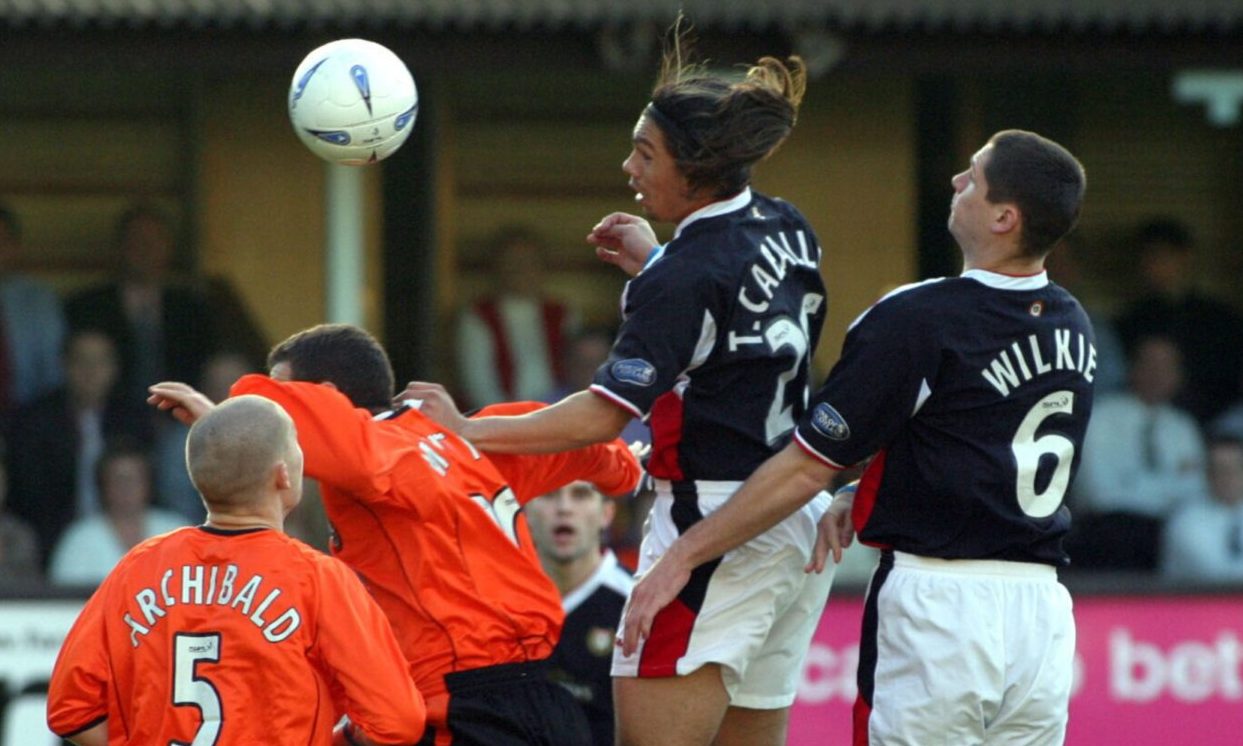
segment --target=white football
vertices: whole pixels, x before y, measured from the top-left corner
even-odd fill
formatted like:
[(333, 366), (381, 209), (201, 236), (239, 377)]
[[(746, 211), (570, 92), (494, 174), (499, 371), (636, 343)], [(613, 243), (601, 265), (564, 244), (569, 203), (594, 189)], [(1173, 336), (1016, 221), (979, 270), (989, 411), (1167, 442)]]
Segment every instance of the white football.
[(412, 76), (402, 60), (385, 46), (363, 39), (342, 39), (318, 47), (306, 56), (294, 73), (289, 92), (288, 107), (290, 118), (297, 135), (312, 152), (328, 161), (349, 165), (363, 165), (379, 161), (395, 152), (410, 135), (418, 109), (417, 90)]

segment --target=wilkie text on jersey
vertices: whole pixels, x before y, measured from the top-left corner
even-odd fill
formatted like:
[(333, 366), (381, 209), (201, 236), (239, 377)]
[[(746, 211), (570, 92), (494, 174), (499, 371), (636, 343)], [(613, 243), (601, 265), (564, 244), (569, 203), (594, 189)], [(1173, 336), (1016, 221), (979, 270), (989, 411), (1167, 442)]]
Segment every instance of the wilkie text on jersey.
[(1021, 385), (1051, 371), (1077, 371), (1089, 382), (1093, 382), (1096, 365), (1096, 349), (1083, 333), (1076, 333), (1069, 329), (1052, 329), (1052, 344), (1042, 348), (1038, 334), (1029, 334), (1026, 339), (1012, 341), (1008, 347), (1001, 349), (980, 373), (1003, 396), (1007, 396)]

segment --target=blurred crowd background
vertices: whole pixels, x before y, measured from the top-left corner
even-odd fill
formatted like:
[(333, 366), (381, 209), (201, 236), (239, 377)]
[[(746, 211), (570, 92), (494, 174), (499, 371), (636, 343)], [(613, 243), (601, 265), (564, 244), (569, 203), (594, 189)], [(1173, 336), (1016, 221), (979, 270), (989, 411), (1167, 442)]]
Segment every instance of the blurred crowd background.
[[(358, 315), (392, 350), (398, 378), (444, 381), (467, 408), (507, 399), (553, 400), (585, 386), (610, 348), (624, 276), (594, 260), (582, 237), (601, 216), (634, 205), (620, 168), (676, 8), (664, 2), (315, 2), (263, 5), (226, 0), (157, 4), (114, 0), (0, 6), (0, 593), (92, 587), (130, 546), (148, 536), (204, 517), (181, 461), (186, 429), (144, 406), (145, 386), (159, 379), (184, 379), (219, 399), (242, 373), (262, 371), (268, 344), (326, 319), (324, 262), (330, 169), (298, 144), (284, 114), (289, 75), (306, 52), (333, 37), (362, 36), (384, 43), (406, 60), (420, 86), (420, 112), (412, 140), (387, 162), (361, 170), (364, 277)], [(756, 186), (798, 204), (819, 232), (830, 299), (828, 322), (815, 360), (817, 381), (832, 367), (847, 324), (881, 294), (903, 283), (959, 271), (945, 225), (954, 171), (994, 129), (1032, 128), (1066, 144), (1088, 167), (1089, 191), (1081, 226), (1050, 260), (1050, 276), (1082, 298), (1096, 328), (1096, 408), (1070, 503), (1075, 515), (1068, 575), (1154, 589), (1214, 584), (1243, 588), (1243, 211), (1243, 3), (1220, 0), (1179, 7), (1145, 0), (1084, 0), (1080, 3), (799, 1), (747, 3), (681, 2), (710, 64), (740, 64), (764, 53), (803, 55), (813, 74), (801, 121)], [(641, 496), (621, 504), (608, 540), (631, 563), (646, 504)], [(327, 533), (313, 495), (291, 520), (292, 532), (322, 547)], [(872, 554), (856, 548), (838, 579), (847, 588), (865, 583)], [(646, 438), (637, 422), (626, 437)]]

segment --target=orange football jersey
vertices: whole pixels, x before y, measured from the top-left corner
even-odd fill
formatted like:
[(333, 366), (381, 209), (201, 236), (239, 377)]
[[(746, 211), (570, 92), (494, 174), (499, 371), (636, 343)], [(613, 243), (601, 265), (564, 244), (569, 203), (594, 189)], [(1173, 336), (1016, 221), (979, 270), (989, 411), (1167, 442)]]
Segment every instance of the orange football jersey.
[(73, 735), (106, 719), (110, 744), (212, 743), (218, 746), (263, 744), (330, 745), (334, 724), (346, 713), (367, 736), (383, 744), (413, 743), (423, 732), (426, 711), (387, 619), (353, 572), (340, 562), (273, 529), (227, 531), (206, 527), (188, 527), (148, 540), (129, 552), (90, 598), (66, 638), (55, 665), (48, 693), (48, 725), (56, 734)]
[(541, 567), (520, 506), (528, 500), (579, 478), (596, 483), (602, 491), (615, 494), (635, 488), (640, 474), (639, 464), (620, 440), (561, 454), (497, 458), (506, 467), (504, 476), (491, 458), (409, 406), (373, 417), (332, 387), (304, 382), (283, 382), (252, 374), (235, 383), (231, 395), (256, 394), (278, 402), (295, 421), (308, 475), (320, 481), (326, 513), (334, 528), (333, 553), (359, 572), (390, 620), (428, 704), (429, 723), (443, 726), (447, 707), (444, 674), (499, 664), (546, 659), (557, 642), (564, 616), (558, 592)]

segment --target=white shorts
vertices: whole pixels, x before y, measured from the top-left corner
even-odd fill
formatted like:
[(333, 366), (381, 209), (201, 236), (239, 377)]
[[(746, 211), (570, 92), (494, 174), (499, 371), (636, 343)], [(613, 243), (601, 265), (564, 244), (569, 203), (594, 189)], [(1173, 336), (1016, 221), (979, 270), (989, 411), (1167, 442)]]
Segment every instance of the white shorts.
[[(757, 538), (696, 569), (680, 597), (655, 617), (651, 634), (631, 657), (622, 655), (620, 648), (615, 648), (611, 675), (626, 677), (664, 677), (690, 674), (706, 664), (721, 664), (723, 680), (732, 706), (760, 709), (779, 709), (792, 705), (810, 641), (825, 606), (833, 574), (832, 562), (821, 574), (803, 572), (814, 546), (817, 523), (831, 499), (823, 492), (793, 515)], [(741, 484), (737, 482), (696, 482), (696, 495), (672, 496), (670, 484), (657, 479), (655, 500), (645, 525), (636, 580), (664, 553), (671, 543), (693, 523), (717, 509)]]
[(1075, 631), (1070, 594), (1058, 581), (1055, 568), (1044, 564), (983, 560), (941, 560), (885, 551), (868, 591), (859, 656), (859, 698), (855, 706), (855, 745), (969, 746), (987, 744), (1043, 746), (1064, 743), (1073, 673)]

